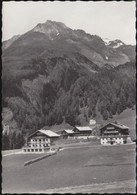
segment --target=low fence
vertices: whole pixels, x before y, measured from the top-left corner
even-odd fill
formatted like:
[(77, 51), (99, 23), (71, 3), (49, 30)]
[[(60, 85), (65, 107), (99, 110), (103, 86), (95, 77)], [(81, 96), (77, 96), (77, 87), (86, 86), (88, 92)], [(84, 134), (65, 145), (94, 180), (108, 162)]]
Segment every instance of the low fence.
[(24, 166), (26, 166), (38, 161), (48, 157), (56, 154), (58, 152), (56, 151), (48, 153), (47, 154), (37, 158), (27, 161), (24, 163)]

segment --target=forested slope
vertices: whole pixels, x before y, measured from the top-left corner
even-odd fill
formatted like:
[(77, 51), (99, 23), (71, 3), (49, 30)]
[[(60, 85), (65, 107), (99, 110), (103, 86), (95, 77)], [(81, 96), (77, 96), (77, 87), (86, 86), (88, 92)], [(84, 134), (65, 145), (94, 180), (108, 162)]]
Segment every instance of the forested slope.
[[(64, 123), (72, 125), (84, 125), (88, 123), (91, 118), (96, 118), (99, 112), (104, 120), (111, 118), (116, 114), (119, 114), (127, 108), (132, 108), (136, 102), (136, 80), (135, 75), (136, 71), (134, 46), (126, 45), (124, 44), (117, 48), (113, 48), (113, 44), (107, 46), (100, 37), (87, 34), (81, 30), (73, 30), (60, 23), (48, 21), (47, 23), (39, 25), (30, 31), (20, 36), (8, 44), (6, 41), (6, 47), (3, 48), (3, 54), (2, 58), (3, 62), (2, 73), (2, 91), (3, 113), (3, 123), (10, 125), (10, 136), (21, 136), (25, 137), (36, 130), (45, 126), (51, 126)], [(10, 139), (10, 143), (12, 143), (11, 138)], [(12, 145), (10, 148), (14, 148)]]

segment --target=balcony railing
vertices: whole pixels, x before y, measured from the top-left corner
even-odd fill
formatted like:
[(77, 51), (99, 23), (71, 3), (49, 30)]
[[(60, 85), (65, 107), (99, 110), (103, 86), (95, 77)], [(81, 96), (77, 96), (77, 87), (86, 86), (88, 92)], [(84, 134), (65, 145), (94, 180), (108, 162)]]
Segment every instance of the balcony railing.
[(100, 138), (104, 137), (102, 138), (107, 137), (107, 138), (110, 137), (115, 137), (113, 138), (120, 137), (129, 137), (129, 135), (101, 135)]
[(41, 144), (50, 143), (49, 139), (48, 141), (30, 141), (26, 143), (35, 144)]
[(28, 148), (33, 149), (37, 149), (50, 148), (50, 146), (41, 146), (43, 147), (37, 146), (24, 146), (21, 148), (26, 149)]

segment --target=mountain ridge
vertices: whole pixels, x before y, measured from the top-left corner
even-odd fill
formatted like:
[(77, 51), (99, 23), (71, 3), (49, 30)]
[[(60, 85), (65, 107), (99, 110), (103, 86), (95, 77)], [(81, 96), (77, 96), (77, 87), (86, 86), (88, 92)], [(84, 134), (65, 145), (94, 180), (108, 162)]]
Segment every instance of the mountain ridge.
[[(25, 43), (25, 37), (29, 37), (29, 33), (31, 38), (37, 45), (38, 43), (37, 42), (41, 40), (39, 44), (43, 45), (43, 50), (47, 50), (46, 45), (46, 44), (51, 46), (52, 51), (54, 47), (58, 49), (69, 50), (74, 50), (74, 52), (79, 52), (92, 61), (96, 64), (99, 65), (103, 63), (104, 64), (112, 64), (115, 66), (130, 61), (131, 56), (135, 55), (135, 47), (133, 46), (128, 46), (133, 54), (129, 57), (128, 55), (121, 46), (125, 46), (127, 45), (118, 40), (110, 41), (110, 42), (107, 46), (105, 43), (100, 37), (96, 35), (92, 35), (88, 34), (84, 31), (79, 29), (77, 30), (73, 30), (69, 28), (62, 23), (48, 20), (47, 21), (46, 23), (39, 24), (29, 31), (17, 39), (11, 44), (8, 46), (12, 49), (10, 50), (16, 50), (11, 46), (16, 44), (13, 43), (18, 41), (19, 39), (21, 43), (21, 44), (27, 47), (28, 40), (29, 38), (28, 38)], [(42, 38), (42, 34), (46, 36)], [(38, 33), (43, 33), (39, 36)], [(3, 54), (6, 53), (4, 49)], [(21, 41), (21, 38), (23, 38), (23, 41)], [(117, 44), (121, 44), (119, 45), (117, 47)], [(17, 45), (18, 47), (21, 45)], [(36, 49), (36, 44), (35, 47)]]
[[(40, 28), (38, 23), (37, 31), (34, 32), (35, 27), (15, 40), (3, 51), (2, 58), (3, 67), (2, 68), (2, 96), (3, 108), (12, 114), (12, 118), (7, 122), (11, 126), (11, 131), (22, 132), (25, 136), (44, 126), (49, 126), (58, 125), (64, 123), (72, 126), (77, 125), (86, 125), (90, 119), (98, 117), (98, 113), (106, 120), (128, 108), (132, 108), (135, 104), (135, 85), (136, 81), (135, 76), (136, 69), (135, 62), (135, 54), (134, 47), (125, 45), (121, 45), (117, 48), (113, 48), (113, 45), (109, 46), (105, 45), (105, 43), (98, 35), (91, 35), (82, 30), (73, 30), (61, 24), (58, 27), (58, 21), (50, 28), (52, 22), (48, 21), (48, 31), (46, 25)], [(117, 40), (116, 44), (120, 42)], [(38, 32), (39, 30), (43, 32)]]

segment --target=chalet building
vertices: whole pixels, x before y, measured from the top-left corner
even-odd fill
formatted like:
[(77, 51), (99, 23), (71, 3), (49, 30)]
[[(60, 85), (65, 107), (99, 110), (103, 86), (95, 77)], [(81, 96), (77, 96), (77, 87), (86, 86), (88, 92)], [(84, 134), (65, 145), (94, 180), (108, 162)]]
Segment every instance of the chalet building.
[(79, 126), (75, 126), (73, 130), (74, 134), (74, 137), (81, 138), (88, 138), (86, 137), (91, 136), (92, 132), (92, 128), (88, 126), (82, 126), (84, 127)]
[(63, 139), (65, 139), (69, 138), (74, 137), (74, 133), (73, 130), (69, 129), (65, 130), (64, 129), (61, 133)]
[(131, 142), (131, 139), (129, 135), (129, 128), (127, 126), (120, 124), (114, 123), (110, 123), (106, 125), (100, 129), (100, 142), (102, 145), (123, 144), (128, 143), (126, 142)]
[(56, 140), (61, 136), (57, 134), (50, 130), (46, 130), (42, 129), (43, 130), (38, 130), (29, 136), (26, 144), (23, 148), (23, 152), (44, 152), (48, 150), (50, 150), (50, 146), (52, 146)]

